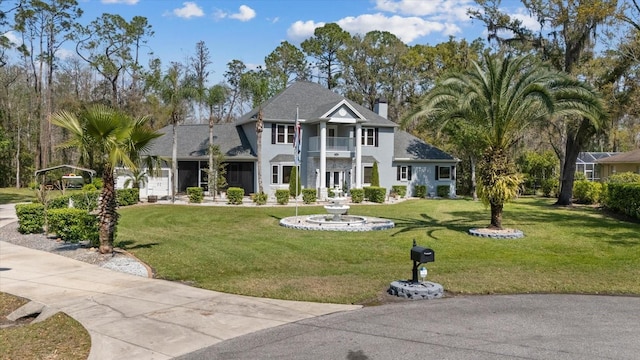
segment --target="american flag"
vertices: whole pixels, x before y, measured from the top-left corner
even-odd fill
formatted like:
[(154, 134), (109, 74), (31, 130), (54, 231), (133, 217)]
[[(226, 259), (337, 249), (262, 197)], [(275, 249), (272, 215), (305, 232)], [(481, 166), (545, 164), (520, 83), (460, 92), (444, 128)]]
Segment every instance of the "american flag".
[(293, 145), (294, 149), (294, 162), (296, 166), (300, 165), (301, 150), (302, 142), (302, 131), (299, 120), (298, 107), (296, 110), (296, 119), (294, 131), (294, 141)]

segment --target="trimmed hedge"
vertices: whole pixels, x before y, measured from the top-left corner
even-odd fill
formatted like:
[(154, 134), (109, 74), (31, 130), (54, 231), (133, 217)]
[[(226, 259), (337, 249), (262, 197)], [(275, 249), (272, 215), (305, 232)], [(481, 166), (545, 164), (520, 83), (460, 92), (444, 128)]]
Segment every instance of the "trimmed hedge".
[(116, 192), (116, 198), (118, 206), (125, 206), (134, 205), (139, 202), (139, 189), (135, 188), (130, 188), (126, 189), (118, 189)]
[(200, 187), (187, 187), (187, 194), (189, 198), (189, 202), (192, 203), (202, 203), (202, 202), (204, 198), (204, 192), (202, 188)]
[(599, 202), (602, 196), (602, 183), (585, 180), (579, 180), (574, 182), (573, 192), (573, 196), (576, 202), (583, 204), (594, 204)]
[(369, 201), (377, 203), (384, 203), (386, 194), (386, 189), (387, 188), (370, 186), (371, 187), (366, 187), (364, 188), (364, 192), (365, 198)]
[(288, 204), (290, 196), (290, 190), (284, 189), (277, 189), (275, 193), (275, 196), (278, 204), (283, 205), (284, 205)]
[(436, 189), (436, 193), (438, 197), (445, 198), (449, 198), (450, 185), (438, 185)]
[(242, 204), (242, 202), (244, 195), (244, 189), (242, 188), (235, 187), (231, 187), (227, 189), (227, 203), (229, 204), (238, 205)]
[(302, 189), (303, 199), (303, 203), (305, 204), (309, 204), (316, 203), (317, 199), (317, 191), (316, 189), (304, 188), (306, 189)]
[(604, 197), (604, 206), (609, 209), (616, 212), (622, 213), (633, 218), (640, 219), (640, 183), (609, 183), (606, 188), (606, 194)]
[(268, 195), (265, 193), (257, 193), (252, 195), (252, 199), (255, 204), (256, 202), (256, 205), (264, 205), (267, 203)]
[(361, 203), (364, 199), (364, 189), (357, 188), (355, 189), (351, 189), (350, 191), (351, 197), (351, 201), (354, 203)]
[(414, 188), (414, 196), (418, 198), (426, 198), (427, 196), (427, 186), (425, 185), (416, 185)]
[(44, 204), (32, 203), (30, 204), (17, 204), (15, 208), (19, 222), (18, 231), (23, 234), (42, 233), (45, 221), (44, 212)]
[(48, 231), (58, 236), (62, 241), (76, 243), (87, 239), (92, 246), (98, 245), (99, 241), (99, 221), (96, 215), (89, 214), (86, 210), (74, 208), (66, 209), (54, 209), (47, 211), (47, 215), (49, 227)]
[(406, 196), (407, 192), (407, 186), (405, 185), (393, 185), (391, 190), (391, 194), (396, 194), (398, 197), (403, 198)]

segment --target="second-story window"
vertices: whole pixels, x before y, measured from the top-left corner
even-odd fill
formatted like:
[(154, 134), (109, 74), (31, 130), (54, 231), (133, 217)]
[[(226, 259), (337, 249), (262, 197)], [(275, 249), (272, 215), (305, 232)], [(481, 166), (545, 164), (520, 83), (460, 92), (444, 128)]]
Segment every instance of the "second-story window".
[(378, 129), (376, 128), (362, 128), (362, 132), (361, 143), (364, 146), (378, 146)]
[(281, 144), (293, 144), (294, 140), (294, 125), (290, 125), (278, 124), (276, 127), (276, 143)]

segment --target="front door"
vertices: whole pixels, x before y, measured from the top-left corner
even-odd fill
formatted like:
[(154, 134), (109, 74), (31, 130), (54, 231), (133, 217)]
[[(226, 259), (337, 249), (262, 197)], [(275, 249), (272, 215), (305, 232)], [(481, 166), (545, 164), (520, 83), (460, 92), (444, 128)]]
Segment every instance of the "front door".
[(342, 189), (342, 188), (344, 181), (344, 171), (327, 171), (325, 175), (326, 176), (326, 180), (327, 188), (335, 188)]

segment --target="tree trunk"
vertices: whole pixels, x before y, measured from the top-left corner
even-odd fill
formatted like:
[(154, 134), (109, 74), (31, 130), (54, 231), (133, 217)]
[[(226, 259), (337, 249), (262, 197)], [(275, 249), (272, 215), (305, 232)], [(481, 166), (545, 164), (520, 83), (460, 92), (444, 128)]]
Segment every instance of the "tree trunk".
[(476, 161), (475, 156), (470, 156), (469, 158), (470, 162), (471, 176), (471, 189), (473, 200), (476, 201), (478, 200), (477, 190), (476, 169)]
[(565, 159), (561, 173), (562, 175), (560, 183), (560, 193), (556, 205), (567, 206), (572, 204), (572, 199), (576, 165), (577, 158), (586, 141), (593, 133), (593, 129), (588, 119), (583, 119), (581, 122), (577, 131), (567, 131), (567, 136), (565, 152)]
[(493, 204), (493, 203), (490, 205), (491, 209), (491, 221), (490, 228), (497, 229), (502, 229), (502, 220), (503, 208), (503, 204)]
[(214, 165), (213, 143), (214, 133), (214, 117), (212, 113), (210, 113), (209, 122), (209, 156), (208, 167), (209, 165), (208, 174), (208, 189), (214, 202), (216, 200), (216, 196), (217, 186), (216, 187), (217, 180), (217, 176), (215, 176)]
[(177, 191), (178, 186), (177, 181), (177, 125), (176, 121), (173, 121), (172, 129), (173, 131), (172, 155), (171, 181), (171, 202), (175, 204), (175, 199)]
[(99, 242), (100, 240), (99, 250), (100, 254), (113, 253), (113, 245), (116, 226), (117, 226), (118, 216), (116, 209), (117, 206), (115, 188), (115, 181), (113, 171), (110, 166), (106, 166), (102, 178), (104, 183), (99, 204)]
[(258, 189), (258, 193), (261, 194), (263, 193), (262, 174), (262, 157), (261, 159), (262, 152), (261, 147), (262, 149), (262, 136), (264, 124), (263, 121), (263, 116), (262, 109), (260, 109), (258, 115), (256, 126), (257, 140), (257, 163)]

